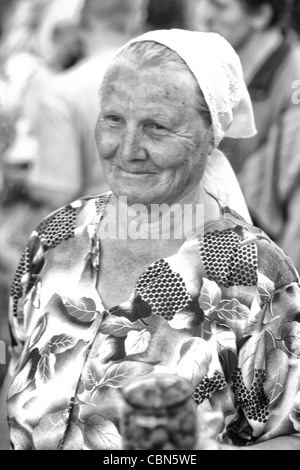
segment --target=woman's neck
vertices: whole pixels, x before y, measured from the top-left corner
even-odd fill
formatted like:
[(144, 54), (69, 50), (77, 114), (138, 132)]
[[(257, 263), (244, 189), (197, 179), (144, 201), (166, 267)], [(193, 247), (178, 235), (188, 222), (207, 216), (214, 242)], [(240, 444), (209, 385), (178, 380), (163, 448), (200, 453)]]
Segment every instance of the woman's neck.
[(148, 205), (138, 204), (128, 205), (125, 197), (118, 197), (112, 196), (109, 206), (106, 209), (106, 226), (112, 237), (116, 234), (117, 238), (132, 240), (147, 240), (151, 239), (156, 240), (184, 240), (196, 227), (204, 224), (204, 210), (200, 185), (194, 192), (178, 200), (171, 205), (165, 204), (152, 204)]

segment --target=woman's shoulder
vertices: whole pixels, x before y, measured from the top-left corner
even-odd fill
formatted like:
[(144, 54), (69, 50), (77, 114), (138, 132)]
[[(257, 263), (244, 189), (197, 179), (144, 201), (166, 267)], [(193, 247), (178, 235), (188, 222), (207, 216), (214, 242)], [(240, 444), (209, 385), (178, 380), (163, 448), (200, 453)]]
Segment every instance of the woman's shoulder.
[(253, 225), (227, 206), (222, 207), (222, 216), (219, 220), (209, 223), (205, 228), (200, 247), (202, 260), (204, 255), (204, 265), (211, 272), (218, 272), (223, 284), (225, 278), (227, 284), (234, 285), (245, 285), (254, 286), (259, 282), (259, 278), (263, 276), (272, 280), (275, 289), (280, 288), (293, 282), (299, 282), (299, 275), (292, 261), (282, 249), (275, 243), (271, 239), (263, 230)]
[(106, 192), (95, 196), (87, 196), (79, 198), (57, 209), (50, 213), (44, 218), (42, 220), (35, 230), (39, 236), (43, 236), (50, 244), (55, 243), (59, 240), (71, 238), (74, 234), (77, 227), (96, 223), (97, 219), (101, 216), (111, 196), (111, 191)]

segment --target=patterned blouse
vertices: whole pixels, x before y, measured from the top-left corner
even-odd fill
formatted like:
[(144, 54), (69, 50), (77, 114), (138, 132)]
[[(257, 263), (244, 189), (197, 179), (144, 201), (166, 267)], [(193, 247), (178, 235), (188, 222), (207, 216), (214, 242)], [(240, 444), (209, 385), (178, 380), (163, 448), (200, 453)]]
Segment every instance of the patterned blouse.
[(12, 285), (10, 319), (12, 333), (11, 370), (14, 376), (8, 395), (8, 417), (12, 447), (17, 450), (75, 450), (122, 449), (122, 443), (119, 431), (120, 394), (123, 384), (131, 378), (152, 372), (170, 372), (184, 376), (192, 382), (194, 400), (199, 408), (221, 409), (224, 414), (224, 429), (217, 439), (236, 446), (249, 445), (283, 435), (297, 435), (300, 431), (300, 292), (298, 275), (289, 259), (264, 233), (250, 225), (226, 206), (221, 206), (219, 219), (208, 223), (201, 232), (187, 239), (175, 255), (154, 261), (139, 278), (129, 300), (108, 310), (103, 307), (97, 288), (98, 269), (101, 264), (101, 241), (96, 234), (111, 193), (95, 197), (83, 198), (50, 214), (32, 234), (21, 259)]

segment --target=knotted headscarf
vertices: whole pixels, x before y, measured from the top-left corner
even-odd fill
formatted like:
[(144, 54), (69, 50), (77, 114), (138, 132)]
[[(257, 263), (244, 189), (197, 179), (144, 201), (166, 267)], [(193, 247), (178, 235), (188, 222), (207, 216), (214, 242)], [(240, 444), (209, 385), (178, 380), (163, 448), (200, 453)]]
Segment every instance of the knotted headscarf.
[(195, 77), (203, 94), (211, 115), (215, 146), (216, 148), (224, 137), (239, 138), (248, 138), (256, 134), (255, 124), (251, 100), (243, 76), (243, 71), (239, 57), (231, 45), (219, 34), (206, 32), (200, 32), (176, 29), (158, 30), (148, 32), (131, 40), (123, 46), (121, 50), (133, 43), (143, 41), (153, 41), (166, 46), (177, 53), (185, 62)]

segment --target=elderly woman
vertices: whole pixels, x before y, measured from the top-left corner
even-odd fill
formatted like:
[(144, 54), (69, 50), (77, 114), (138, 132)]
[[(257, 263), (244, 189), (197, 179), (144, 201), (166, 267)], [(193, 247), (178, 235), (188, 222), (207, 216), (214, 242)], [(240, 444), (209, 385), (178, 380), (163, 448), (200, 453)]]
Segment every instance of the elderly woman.
[(216, 438), (222, 447), (256, 449), (300, 448), (299, 331), (300, 292), (298, 275), (291, 261), (265, 234), (248, 223), (227, 204), (225, 186), (212, 171), (214, 159), (220, 158), (217, 147), (225, 134), (233, 137), (247, 137), (255, 132), (252, 110), (238, 58), (229, 44), (217, 34), (170, 30), (149, 32), (131, 41), (122, 48), (110, 66), (101, 87), (99, 117), (96, 128), (96, 139), (102, 164), (111, 192), (78, 200), (52, 214), (33, 232), (16, 273), (13, 285), (10, 319), (13, 336), (11, 370), (13, 378), (7, 397), (11, 441), (14, 449), (44, 450), (49, 449), (119, 449), (123, 446), (119, 431), (120, 395), (124, 382), (154, 371), (181, 375), (191, 382), (198, 411), (221, 410), (225, 418), (223, 428)]

